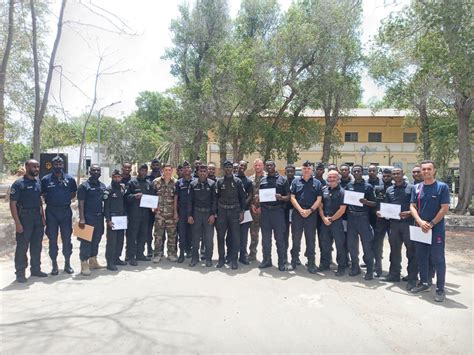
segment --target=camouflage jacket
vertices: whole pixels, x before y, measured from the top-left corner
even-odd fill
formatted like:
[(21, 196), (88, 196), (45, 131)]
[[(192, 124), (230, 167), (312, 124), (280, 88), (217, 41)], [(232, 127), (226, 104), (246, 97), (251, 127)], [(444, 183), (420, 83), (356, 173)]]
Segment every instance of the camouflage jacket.
[(176, 192), (176, 179), (172, 177), (168, 183), (166, 183), (164, 177), (157, 177), (153, 182), (153, 186), (159, 198), (158, 206), (160, 215), (173, 215), (175, 211), (174, 205), (174, 201)]
[[(258, 195), (259, 190), (261, 181), (264, 176), (266, 176), (266, 173), (265, 173), (261, 176), (256, 176), (255, 174), (249, 177), (249, 178), (253, 185), (253, 194), (254, 198), (257, 194)], [(253, 197), (251, 204), (253, 204), (257, 206), (259, 206), (259, 204), (256, 204), (254, 199)]]

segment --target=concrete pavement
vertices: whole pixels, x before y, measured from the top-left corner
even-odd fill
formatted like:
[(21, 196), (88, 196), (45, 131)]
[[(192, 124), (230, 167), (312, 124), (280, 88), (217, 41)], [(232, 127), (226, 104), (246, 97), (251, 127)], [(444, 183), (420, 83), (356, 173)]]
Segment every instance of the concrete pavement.
[[(94, 271), (91, 277), (64, 274), (44, 279), (33, 278), (25, 285), (14, 283), (12, 255), (7, 255), (0, 260), (1, 274), (1, 341), (0, 350), (2, 354), (73, 354), (96, 353), (131, 354), (158, 353), (425, 353), (464, 354), (473, 353), (473, 267), (472, 238), (458, 237), (448, 238), (447, 265), (447, 300), (441, 304), (434, 303), (434, 291), (419, 296), (407, 294), (404, 283), (389, 284), (376, 281), (364, 281), (362, 276), (336, 278), (333, 271), (311, 276), (302, 266), (295, 272), (279, 272), (276, 268), (260, 270), (254, 265), (242, 266), (236, 271), (199, 266), (192, 269), (187, 265), (163, 261), (158, 265), (142, 261), (138, 267), (125, 266), (116, 273), (104, 270)], [(73, 267), (79, 272), (78, 241), (74, 241)], [(51, 271), (45, 247), (43, 253), (43, 271)], [(388, 270), (389, 243), (385, 243), (384, 270)], [(99, 259), (104, 261), (102, 248)]]

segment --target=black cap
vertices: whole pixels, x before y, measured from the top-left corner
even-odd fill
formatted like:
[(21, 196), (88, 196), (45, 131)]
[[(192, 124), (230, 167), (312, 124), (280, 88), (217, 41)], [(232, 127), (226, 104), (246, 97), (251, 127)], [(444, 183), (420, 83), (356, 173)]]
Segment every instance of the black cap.
[(58, 155), (56, 156), (51, 160), (53, 162), (51, 163), (58, 162), (64, 162), (64, 160)]
[(146, 164), (141, 164), (139, 167), (139, 169), (147, 169), (148, 171), (148, 165)]
[(190, 166), (190, 163), (189, 162), (185, 160), (182, 165), (182, 167), (189, 166)]
[(154, 158), (151, 162), (152, 164), (155, 163), (161, 163), (161, 162), (158, 158)]
[(121, 174), (119, 170), (118, 169), (114, 169), (112, 172), (111, 176), (117, 176), (117, 175), (121, 176)]
[(302, 166), (306, 167), (310, 167), (314, 164), (308, 160), (307, 160), (303, 162)]
[(223, 164), (224, 167), (229, 166), (231, 166), (232, 168), (233, 164), (231, 161), (227, 160), (225, 160)]

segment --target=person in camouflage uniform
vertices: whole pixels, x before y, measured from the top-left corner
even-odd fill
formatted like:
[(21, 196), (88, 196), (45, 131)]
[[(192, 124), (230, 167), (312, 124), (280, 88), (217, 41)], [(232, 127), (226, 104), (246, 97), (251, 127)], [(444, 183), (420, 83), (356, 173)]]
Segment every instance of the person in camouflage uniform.
[(159, 263), (163, 255), (162, 254), (163, 237), (166, 230), (168, 239), (167, 240), (168, 260), (173, 262), (177, 261), (177, 246), (176, 242), (177, 234), (177, 220), (178, 216), (177, 211), (177, 205), (175, 200), (176, 188), (175, 189), (176, 181), (172, 176), (173, 170), (171, 165), (165, 164), (163, 167), (163, 176), (156, 178), (153, 182), (153, 186), (159, 198), (158, 207), (156, 211), (154, 234), (155, 239), (153, 263)]
[[(257, 248), (259, 239), (260, 225), (260, 217), (261, 211), (258, 202), (253, 201), (250, 207), (251, 214), (253, 219), (250, 229), (251, 240), (249, 249), (250, 249), (248, 260), (251, 261), (256, 261)], [(253, 166), (255, 174), (249, 178), (253, 184), (253, 196), (257, 196), (259, 190), (261, 179), (265, 176), (264, 169), (264, 165), (262, 159), (256, 159)]]

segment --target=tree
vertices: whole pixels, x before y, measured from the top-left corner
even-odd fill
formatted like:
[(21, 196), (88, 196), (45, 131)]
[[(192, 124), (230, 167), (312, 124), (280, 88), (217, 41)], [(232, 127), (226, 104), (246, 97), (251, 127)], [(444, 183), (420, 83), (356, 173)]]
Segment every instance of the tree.
[(37, 18), (35, 0), (30, 0), (30, 4), (32, 28), (31, 39), (33, 58), (34, 77), (35, 89), (35, 100), (33, 126), (33, 158), (39, 161), (41, 149), (41, 143), (40, 139), (41, 135), (41, 126), (47, 107), (52, 78), (55, 65), (55, 60), (56, 54), (60, 41), (62, 32), (63, 18), (67, 0), (62, 0), (58, 18), (56, 35), (50, 56), (46, 80), (44, 86), (43, 92), (41, 92), (40, 81), (40, 59), (38, 53), (38, 41)]
[[(400, 40), (410, 44), (416, 50), (408, 52), (417, 64), (415, 68), (409, 64), (400, 66), (404, 70), (413, 71), (420, 76), (416, 79), (437, 78), (435, 85), (426, 80), (430, 90), (441, 87), (441, 95), (435, 93), (433, 96), (456, 113), (458, 123), (457, 134), (459, 141), (459, 147), (458, 151), (460, 170), (460, 183), (458, 204), (454, 210), (458, 213), (465, 213), (472, 200), (473, 184), (473, 172), (471, 140), (472, 140), (471, 119), (474, 103), (474, 85), (473, 66), (474, 58), (472, 42), (474, 35), (474, 21), (472, 21), (472, 1), (468, 0), (450, 1), (445, 0), (433, 1), (419, 1), (413, 3), (387, 21), (384, 25), (386, 29), (385, 33), (391, 33), (387, 41), (382, 37), (381, 44), (385, 45), (385, 51), (389, 53), (395, 49)], [(417, 84), (422, 85), (423, 81), (416, 80)]]
[(198, 154), (204, 146), (211, 123), (212, 117), (215, 117), (209, 106), (209, 98), (212, 97), (213, 83), (209, 73), (215, 62), (215, 57), (219, 52), (220, 47), (228, 37), (230, 21), (228, 11), (228, 6), (226, 0), (196, 0), (192, 8), (185, 4), (179, 7), (180, 17), (172, 22), (170, 28), (172, 35), (173, 47), (168, 49), (164, 57), (173, 61), (170, 73), (179, 78), (180, 90), (177, 91), (183, 108), (188, 114), (189, 119), (186, 126), (193, 131), (190, 147), (193, 155)]
[(14, 11), (15, 9), (14, 4), (14, 0), (9, 0), (8, 12), (8, 16), (7, 37), (4, 49), (2, 54), (2, 58), (0, 66), (0, 172), (4, 172), (4, 153), (5, 131), (5, 118), (6, 114), (5, 109), (5, 89), (7, 70), (9, 60), (12, 46), (13, 42), (14, 24)]

